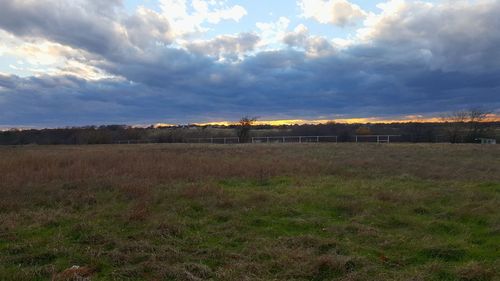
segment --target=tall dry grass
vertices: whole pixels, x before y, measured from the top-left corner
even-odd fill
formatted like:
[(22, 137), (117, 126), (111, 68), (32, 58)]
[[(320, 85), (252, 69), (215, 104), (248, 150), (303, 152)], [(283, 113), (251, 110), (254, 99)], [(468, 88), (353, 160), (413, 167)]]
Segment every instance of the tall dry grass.
[[(167, 185), (179, 182), (193, 182), (239, 178), (264, 182), (268, 179), (280, 176), (292, 176), (297, 179), (324, 175), (333, 175), (350, 178), (359, 177), (371, 178), (382, 177), (415, 177), (425, 179), (480, 181), (500, 181), (500, 146), (396, 144), (387, 145), (365, 144), (243, 145), (166, 145), (44, 146), (6, 147), (0, 148), (0, 209), (15, 210), (28, 202), (22, 198), (29, 198), (29, 204), (50, 204), (46, 201), (77, 206), (95, 202), (93, 189), (119, 189), (128, 197), (141, 199), (145, 202), (137, 205), (138, 218), (148, 213), (142, 206), (150, 199), (149, 188), (160, 185)], [(379, 194), (383, 200), (392, 200), (387, 195)]]
[(191, 181), (211, 178), (215, 179), (240, 178), (258, 179), (283, 175), (296, 175), (311, 176), (325, 174), (372, 176), (408, 175), (423, 178), (474, 180), (500, 180), (500, 146), (393, 144), (389, 145), (349, 144), (323, 145), (252, 145), (230, 146), (186, 145), (91, 146), (76, 146), (12, 147), (0, 148), (0, 185), (3, 190), (34, 184), (39, 185), (57, 182), (72, 182), (76, 184), (96, 181), (115, 183), (117, 179), (123, 179), (124, 183), (140, 182), (154, 184), (180, 180)]

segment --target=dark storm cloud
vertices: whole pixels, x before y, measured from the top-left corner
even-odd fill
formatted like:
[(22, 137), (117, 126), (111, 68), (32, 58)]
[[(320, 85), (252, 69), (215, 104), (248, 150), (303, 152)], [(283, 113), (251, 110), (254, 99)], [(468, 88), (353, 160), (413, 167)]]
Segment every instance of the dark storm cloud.
[[(416, 114), (429, 114), (481, 105), (497, 111), (500, 107), (500, 40), (499, 3), (482, 1), (477, 4), (460, 4), (453, 8), (445, 4), (433, 7), (419, 3), (408, 3), (396, 16), (382, 17), (372, 26), (368, 26), (367, 38), (343, 50), (335, 50), (332, 44), (298, 31), (288, 34), (284, 40), (291, 48), (275, 51), (263, 51), (250, 55), (259, 39), (255, 34), (241, 34), (188, 45), (185, 49), (169, 46), (169, 29), (167, 20), (153, 11), (145, 10), (140, 14), (128, 16), (120, 15), (116, 8), (119, 2), (85, 11), (73, 8), (65, 16), (32, 1), (11, 1), (0, 12), (0, 27), (18, 36), (46, 38), (76, 48), (83, 49), (102, 58), (88, 63), (120, 78), (94, 81), (90, 81), (70, 76), (47, 76), (24, 78), (0, 74), (0, 124), (77, 125), (100, 123), (133, 123), (202, 121), (215, 118), (234, 119), (246, 114), (270, 117), (313, 118), (338, 114), (354, 117), (389, 116)], [(233, 57), (229, 63), (221, 63), (219, 59), (225, 56)], [(88, 33), (78, 33), (76, 29), (88, 28)], [(95, 2), (80, 1), (81, 7)], [(165, 44), (154, 44), (162, 38)], [(128, 35), (118, 32), (124, 28)]]

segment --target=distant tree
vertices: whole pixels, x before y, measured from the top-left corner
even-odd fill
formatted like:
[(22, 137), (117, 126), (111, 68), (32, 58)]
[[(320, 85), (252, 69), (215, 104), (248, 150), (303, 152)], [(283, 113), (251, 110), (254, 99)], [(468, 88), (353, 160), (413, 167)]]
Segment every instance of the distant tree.
[(356, 134), (359, 135), (370, 135), (372, 134), (371, 129), (367, 126), (362, 126), (356, 129)]
[(352, 140), (352, 135), (348, 128), (344, 128), (344, 129), (340, 131), (340, 133), (338, 137), (338, 141), (341, 142), (348, 142)]
[(481, 108), (473, 108), (468, 111), (468, 113), (469, 133), (467, 137), (468, 141), (471, 142), (475, 142), (477, 138), (485, 136), (485, 132), (488, 126), (484, 126), (484, 121), (487, 119), (489, 112)]
[(468, 110), (462, 110), (453, 112), (445, 115), (440, 118), (446, 123), (445, 130), (448, 136), (450, 142), (455, 143), (463, 141), (473, 142), (479, 137), (483, 135), (485, 127), (483, 124), (487, 117), (489, 113), (481, 108), (472, 108)]
[(257, 117), (250, 117), (246, 116), (241, 118), (237, 126), (237, 135), (241, 143), (246, 143), (250, 141), (250, 131), (255, 122), (256, 120), (257, 122)]
[(415, 122), (411, 122), (404, 125), (404, 127), (400, 128), (400, 131), (403, 135), (406, 141), (415, 142), (432, 142), (436, 141), (435, 128), (431, 125), (424, 123)]
[(445, 131), (448, 137), (448, 140), (452, 143), (456, 143), (460, 142), (463, 137), (465, 129), (465, 123), (467, 120), (468, 113), (464, 109), (459, 111), (455, 111), (441, 116), (441, 120), (445, 123)]

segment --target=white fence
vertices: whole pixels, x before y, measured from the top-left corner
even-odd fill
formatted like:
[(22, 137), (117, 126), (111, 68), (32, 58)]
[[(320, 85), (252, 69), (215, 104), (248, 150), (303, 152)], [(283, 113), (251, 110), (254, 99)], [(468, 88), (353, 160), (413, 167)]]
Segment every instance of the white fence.
[(240, 139), (237, 137), (230, 137), (226, 138), (189, 138), (184, 141), (187, 143), (200, 143), (219, 144), (235, 144), (240, 143)]
[[(249, 143), (259, 144), (260, 143), (338, 143), (338, 136), (268, 136), (264, 137), (253, 137), (249, 139)], [(359, 143), (363, 142), (382, 143), (389, 143), (392, 141), (397, 141), (400, 135), (357, 135), (346, 141)], [(223, 137), (219, 138), (189, 138), (182, 141), (186, 143), (215, 144), (237, 144), (241, 142), (238, 137)], [(124, 140), (116, 142), (119, 144), (132, 144), (155, 143), (153, 140)]]
[(155, 143), (155, 141), (151, 140), (121, 140), (114, 143), (119, 144), (142, 144)]
[(338, 136), (279, 136), (277, 137), (252, 137), (251, 142), (254, 143), (312, 143), (329, 142), (338, 143)]
[(368, 142), (387, 143), (391, 143), (391, 137), (394, 142), (395, 138), (401, 137), (401, 135), (356, 135), (355, 137), (355, 141), (356, 143), (361, 142)]
[[(269, 137), (253, 137), (247, 142), (256, 144), (259, 143), (318, 143), (322, 142), (337, 143), (339, 138), (336, 136), (275, 136)], [(186, 143), (198, 143), (221, 144), (236, 144), (242, 142), (239, 138), (235, 137), (230, 137), (226, 138), (190, 138), (185, 140)]]

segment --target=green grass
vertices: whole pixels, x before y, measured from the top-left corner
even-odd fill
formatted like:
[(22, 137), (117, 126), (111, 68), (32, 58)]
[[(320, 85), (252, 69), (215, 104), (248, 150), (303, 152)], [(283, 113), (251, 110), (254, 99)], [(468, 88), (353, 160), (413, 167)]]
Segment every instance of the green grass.
[[(42, 177), (27, 181), (9, 177), (16, 173), (24, 175), (38, 164), (38, 160), (27, 162), (16, 171), (6, 175), (2, 187), (3, 200), (0, 206), (0, 280), (63, 280), (61, 273), (75, 264), (90, 269), (92, 280), (500, 280), (500, 182), (495, 171), (481, 171), (486, 165), (457, 175), (454, 171), (470, 167), (475, 158), (467, 153), (476, 146), (450, 147), (457, 155), (448, 174), (435, 175), (443, 154), (432, 155), (426, 171), (395, 165), (389, 160), (384, 168), (374, 162), (351, 162), (349, 170), (341, 165), (315, 172), (292, 166), (278, 172), (264, 165), (264, 173), (259, 167), (248, 166), (254, 173), (208, 174), (202, 177), (162, 177), (152, 180), (153, 176), (121, 179), (130, 171), (119, 176), (107, 170), (89, 180), (61, 178), (57, 174), (68, 172), (63, 164), (49, 179)], [(279, 151), (257, 161), (265, 161), (297, 154), (301, 157), (310, 153), (318, 156), (314, 160), (325, 166), (332, 160), (347, 161), (353, 154), (340, 155), (348, 150), (363, 149), (368, 160), (382, 149), (396, 160), (398, 151), (409, 161), (419, 162), (432, 146), (338, 146), (275, 146)], [(268, 149), (268, 146), (225, 148), (208, 146), (184, 156), (196, 159), (203, 156), (205, 150), (218, 152), (237, 148), (237, 157), (254, 157), (253, 150)], [(19, 161), (19, 157), (36, 158), (37, 153), (61, 153), (61, 161), (75, 156), (61, 148), (46, 148), (41, 151), (25, 149), (12, 159)], [(499, 165), (497, 148), (483, 152), (489, 165)], [(128, 152), (159, 148), (138, 146), (125, 148)], [(78, 152), (88, 155), (98, 148), (87, 147)], [(133, 156), (124, 153), (123, 160), (132, 161)], [(121, 149), (106, 146), (106, 150)], [(0, 152), (8, 156), (11, 150)]]

